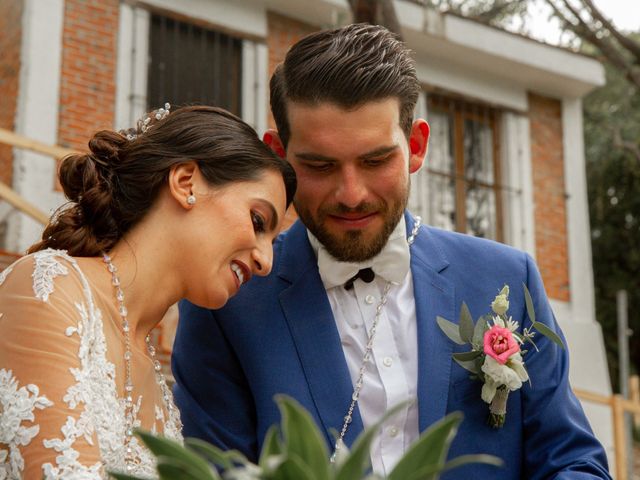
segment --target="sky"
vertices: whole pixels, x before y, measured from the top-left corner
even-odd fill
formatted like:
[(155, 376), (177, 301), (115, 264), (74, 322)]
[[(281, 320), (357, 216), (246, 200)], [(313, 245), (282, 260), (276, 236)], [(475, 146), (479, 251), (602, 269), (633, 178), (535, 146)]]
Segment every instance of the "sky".
[[(640, 31), (640, 0), (594, 0), (595, 5), (602, 11), (604, 15), (612, 20), (615, 26), (622, 30), (629, 31)], [(531, 34), (536, 38), (555, 44), (559, 43), (560, 39), (560, 31), (558, 23), (555, 19), (549, 20), (549, 10), (543, 2), (537, 2), (530, 12), (531, 16)]]

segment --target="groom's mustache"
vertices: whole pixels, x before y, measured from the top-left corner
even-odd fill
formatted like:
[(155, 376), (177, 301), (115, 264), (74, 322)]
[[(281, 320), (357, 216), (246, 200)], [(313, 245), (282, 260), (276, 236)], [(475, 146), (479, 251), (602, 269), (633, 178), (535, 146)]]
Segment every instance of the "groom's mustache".
[(359, 214), (365, 215), (377, 212), (385, 213), (386, 209), (386, 203), (382, 202), (375, 203), (367, 202), (363, 202), (355, 207), (349, 207), (341, 203), (334, 205), (324, 206), (319, 212), (321, 216), (334, 215)]

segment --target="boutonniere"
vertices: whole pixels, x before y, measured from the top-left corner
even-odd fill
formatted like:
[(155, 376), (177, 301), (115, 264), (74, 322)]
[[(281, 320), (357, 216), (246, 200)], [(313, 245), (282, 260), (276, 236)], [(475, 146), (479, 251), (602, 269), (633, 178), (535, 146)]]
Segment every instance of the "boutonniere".
[(481, 397), (489, 406), (488, 423), (495, 428), (501, 428), (505, 421), (507, 400), (510, 392), (520, 389), (524, 381), (530, 381), (523, 358), (527, 351), (522, 348), (529, 343), (538, 351), (533, 337), (538, 333), (544, 335), (562, 348), (565, 346), (559, 336), (543, 323), (536, 321), (532, 299), (527, 287), (523, 284), (527, 312), (532, 326), (524, 329), (521, 334), (518, 330), (520, 324), (507, 314), (509, 306), (509, 288), (506, 284), (491, 303), (491, 313), (482, 316), (474, 323), (467, 305), (463, 302), (458, 325), (439, 316), (436, 321), (447, 337), (457, 344), (471, 346), (471, 351), (454, 353), (453, 358), (458, 364), (472, 373), (472, 377), (483, 382)]

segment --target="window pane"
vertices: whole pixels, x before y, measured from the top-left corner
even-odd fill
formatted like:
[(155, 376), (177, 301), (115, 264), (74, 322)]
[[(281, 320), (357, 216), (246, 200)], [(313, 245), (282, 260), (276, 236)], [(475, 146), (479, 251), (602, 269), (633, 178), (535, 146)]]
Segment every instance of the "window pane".
[(453, 178), (441, 175), (430, 173), (428, 177), (428, 201), (425, 207), (426, 213), (426, 217), (425, 222), (431, 225), (448, 230), (455, 230), (456, 220), (455, 191), (455, 182)]
[(466, 204), (467, 226), (467, 233), (480, 237), (492, 239), (496, 239), (496, 210), (495, 193), (493, 189), (471, 184), (467, 184)]
[(156, 108), (168, 101), (175, 106), (197, 103), (219, 106), (239, 115), (241, 111), (241, 58), (242, 44), (241, 40), (219, 32), (169, 18), (160, 15), (152, 14), (151, 19), (149, 52), (150, 58), (148, 73), (148, 108)]
[(474, 181), (478, 181), (489, 184), (493, 184), (494, 180), (493, 155), (493, 132), (491, 127), (485, 123), (475, 120), (469, 119), (465, 119), (464, 124), (464, 149), (465, 171), (465, 178)]
[(453, 140), (453, 116), (447, 113), (431, 110), (428, 117), (430, 128), (430, 136), (427, 160), (427, 166), (429, 170), (453, 175), (455, 171), (455, 164)]

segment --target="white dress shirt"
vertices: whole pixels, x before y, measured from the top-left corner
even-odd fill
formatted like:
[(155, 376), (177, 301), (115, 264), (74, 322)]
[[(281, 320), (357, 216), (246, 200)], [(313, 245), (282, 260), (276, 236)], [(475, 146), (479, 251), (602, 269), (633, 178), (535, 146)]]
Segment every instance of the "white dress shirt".
[[(410, 254), (406, 239), (406, 225), (403, 217), (394, 230), (382, 252), (373, 259), (361, 264), (346, 264), (331, 257), (315, 237), (308, 231), (309, 239), (318, 259), (319, 268), (339, 333), (343, 349), (353, 385), (357, 380), (368, 340), (368, 334), (374, 321), (376, 310), (387, 282), (391, 281), (392, 285), (387, 295), (387, 303), (382, 309), (372, 350), (372, 357), (367, 366), (358, 402), (358, 406), (365, 429), (379, 421), (386, 411), (399, 403), (412, 400), (411, 404), (386, 421), (372, 444), (371, 457), (373, 470), (385, 476), (389, 474), (397, 462), (419, 435), (417, 395), (417, 329), (412, 277), (409, 264)], [(342, 285), (361, 268), (372, 267), (376, 275), (373, 282), (366, 283), (359, 279), (355, 281), (353, 290), (346, 290)], [(344, 269), (342, 280), (335, 273)], [(335, 429), (339, 431), (343, 425), (335, 425)], [(345, 415), (349, 405), (345, 405)]]

